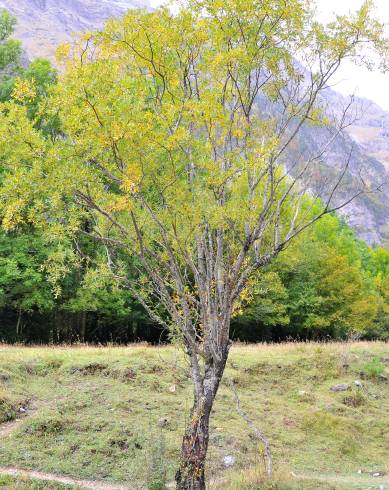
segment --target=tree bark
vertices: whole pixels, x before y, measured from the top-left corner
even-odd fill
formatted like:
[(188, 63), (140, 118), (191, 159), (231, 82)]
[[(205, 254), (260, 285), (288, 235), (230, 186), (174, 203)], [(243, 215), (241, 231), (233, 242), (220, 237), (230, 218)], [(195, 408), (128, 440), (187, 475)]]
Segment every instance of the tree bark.
[(176, 474), (176, 486), (177, 490), (205, 490), (206, 486), (205, 473), (205, 468), (209, 437), (209, 422), (212, 409), (224, 371), (231, 343), (228, 339), (220, 359), (216, 361), (210, 357), (206, 364), (204, 376), (201, 381), (194, 376), (193, 380), (195, 388), (194, 403), (193, 407), (191, 411), (190, 420), (184, 435), (182, 445), (180, 466)]
[(18, 339), (21, 333), (21, 329), (22, 313), (22, 309), (23, 308), (19, 307), (19, 311), (18, 316), (16, 327), (16, 335)]
[(209, 439), (209, 420), (214, 398), (214, 396), (204, 397), (194, 403), (191, 413), (191, 417), (183, 438), (181, 454), (181, 461), (179, 469), (176, 474), (177, 490), (205, 490), (205, 465)]
[(80, 338), (81, 342), (85, 342), (86, 336), (86, 329), (87, 317), (87, 313), (86, 311), (82, 311), (80, 315)]

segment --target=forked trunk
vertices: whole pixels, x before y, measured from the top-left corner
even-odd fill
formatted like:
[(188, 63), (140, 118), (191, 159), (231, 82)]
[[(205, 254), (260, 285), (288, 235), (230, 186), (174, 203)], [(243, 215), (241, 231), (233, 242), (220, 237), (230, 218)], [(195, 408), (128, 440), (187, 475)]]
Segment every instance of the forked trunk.
[(209, 420), (213, 402), (213, 396), (211, 400), (206, 400), (203, 398), (195, 404), (192, 410), (191, 418), (184, 435), (182, 445), (180, 467), (176, 475), (177, 490), (205, 490), (205, 466), (209, 437)]

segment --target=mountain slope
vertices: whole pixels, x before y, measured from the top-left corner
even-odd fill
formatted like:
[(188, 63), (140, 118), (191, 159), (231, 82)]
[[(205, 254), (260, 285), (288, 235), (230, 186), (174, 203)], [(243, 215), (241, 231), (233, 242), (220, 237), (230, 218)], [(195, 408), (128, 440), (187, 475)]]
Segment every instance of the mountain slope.
[[(348, 125), (343, 134), (337, 138), (331, 146), (323, 164), (330, 169), (340, 169), (350, 156), (349, 170), (346, 179), (367, 183), (372, 189), (379, 188), (377, 192), (367, 193), (356, 199), (341, 211), (348, 222), (357, 232), (359, 236), (371, 244), (389, 244), (389, 113), (370, 100), (356, 97), (352, 102), (348, 117)], [(339, 115), (350, 104), (350, 98), (344, 96), (333, 90), (328, 88), (323, 93), (327, 107), (331, 108), (331, 112)], [(317, 134), (325, 130), (316, 127), (311, 139), (311, 147), (315, 147), (318, 141)], [(301, 137), (309, 140), (304, 129)]]
[(18, 23), (15, 37), (21, 39), (28, 56), (31, 59), (38, 57), (47, 57), (54, 60), (56, 47), (61, 43), (71, 40), (72, 34), (83, 31), (94, 30), (102, 26), (107, 19), (119, 16), (130, 8), (139, 7), (150, 7), (148, 0), (0, 0), (0, 8), (6, 8), (17, 17)]
[[(362, 239), (372, 245), (389, 244), (389, 189), (388, 178), (388, 172), (383, 162), (374, 157), (373, 152), (368, 153), (363, 146), (357, 143), (350, 134), (353, 130), (353, 126), (348, 131), (335, 137), (327, 151), (317, 165), (317, 170), (311, 188), (325, 199), (348, 161), (348, 168), (340, 186), (334, 197), (333, 204), (339, 205), (357, 193), (362, 186), (362, 182), (375, 190), (383, 184), (380, 191), (368, 192), (358, 197), (340, 211), (347, 221)], [(320, 153), (326, 142), (333, 136), (335, 129), (330, 127), (325, 128), (305, 126), (301, 129), (298, 139), (298, 151), (303, 153), (306, 158)]]

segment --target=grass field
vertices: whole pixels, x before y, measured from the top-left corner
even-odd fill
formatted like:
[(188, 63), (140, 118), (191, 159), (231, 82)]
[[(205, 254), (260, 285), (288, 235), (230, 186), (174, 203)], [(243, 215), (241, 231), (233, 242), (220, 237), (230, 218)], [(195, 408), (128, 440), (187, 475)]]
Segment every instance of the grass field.
[[(232, 349), (224, 383), (220, 389), (212, 418), (208, 472), (213, 489), (376, 489), (389, 487), (389, 384), (385, 378), (389, 373), (389, 344), (363, 342), (343, 344), (307, 344), (291, 343), (279, 345), (236, 346)], [(153, 348), (142, 344), (128, 347), (22, 347), (0, 346), (0, 467), (29, 470), (109, 483), (123, 484), (124, 488), (158, 490), (173, 480), (179, 454), (180, 441), (191, 403), (192, 393), (184, 357), (173, 347)], [(234, 398), (228, 380), (233, 381), (239, 394), (241, 406), (254, 422), (271, 440), (275, 470), (275, 483), (264, 484), (261, 448), (243, 419), (236, 413)], [(63, 484), (7, 475), (0, 476), (0, 488), (42, 489), (79, 488), (79, 484)], [(334, 393), (329, 388), (336, 383), (347, 383), (353, 386), (350, 391)], [(224, 456), (234, 456), (235, 462), (232, 468), (224, 469)], [(370, 476), (371, 471), (385, 472), (384, 476)], [(362, 381), (363, 388), (356, 387), (354, 380)]]

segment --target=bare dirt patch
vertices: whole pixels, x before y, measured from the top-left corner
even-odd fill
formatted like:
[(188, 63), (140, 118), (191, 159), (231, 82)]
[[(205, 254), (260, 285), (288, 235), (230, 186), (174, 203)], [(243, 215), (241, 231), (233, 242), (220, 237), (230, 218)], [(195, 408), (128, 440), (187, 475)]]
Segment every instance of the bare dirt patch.
[(20, 426), (23, 421), (23, 419), (18, 419), (13, 421), (4, 423), (0, 425), (0, 439), (2, 439), (9, 436)]

